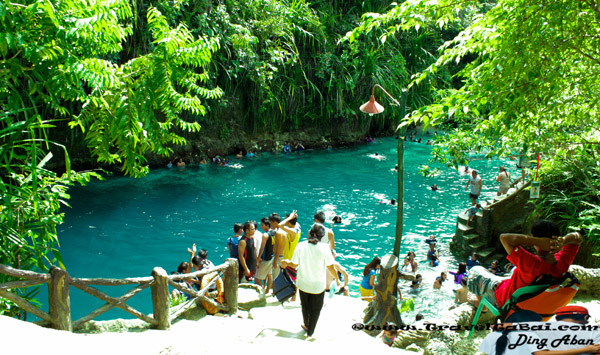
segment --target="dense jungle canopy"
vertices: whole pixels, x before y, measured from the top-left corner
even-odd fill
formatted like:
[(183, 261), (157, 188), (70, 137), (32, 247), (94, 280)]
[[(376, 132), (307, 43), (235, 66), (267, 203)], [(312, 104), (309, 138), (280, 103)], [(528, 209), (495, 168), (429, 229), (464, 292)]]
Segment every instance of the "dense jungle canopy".
[[(68, 199), (68, 185), (87, 182), (97, 174), (72, 171), (70, 158), (73, 154), (90, 156), (99, 163), (117, 165), (127, 175), (142, 176), (148, 171), (148, 156), (169, 156), (181, 146), (207, 134), (229, 143), (241, 135), (253, 136), (310, 130), (324, 136), (342, 136), (349, 133), (391, 134), (399, 124), (438, 125), (449, 133), (437, 142), (433, 158), (451, 164), (463, 163), (471, 152), (485, 152), (489, 157), (519, 155), (541, 158), (542, 198), (536, 201), (535, 215), (557, 219), (564, 228), (585, 228), (592, 248), (598, 248), (600, 205), (599, 119), (597, 103), (600, 97), (600, 10), (596, 1), (553, 1), (509, 0), (494, 2), (413, 0), (398, 4), (385, 1), (317, 0), (184, 1), (68, 0), (64, 1), (6, 0), (0, 2), (0, 263), (19, 268), (46, 270), (50, 264), (60, 264), (56, 226), (63, 220), (58, 208)], [(396, 98), (406, 88), (409, 113), (403, 121), (397, 109), (375, 117), (362, 116), (357, 107), (367, 99), (373, 84), (380, 84)], [(0, 298), (0, 312), (19, 313), (10, 302)], [(35, 297), (35, 290), (12, 290), (27, 298)], [(0, 283), (9, 279), (0, 274)]]

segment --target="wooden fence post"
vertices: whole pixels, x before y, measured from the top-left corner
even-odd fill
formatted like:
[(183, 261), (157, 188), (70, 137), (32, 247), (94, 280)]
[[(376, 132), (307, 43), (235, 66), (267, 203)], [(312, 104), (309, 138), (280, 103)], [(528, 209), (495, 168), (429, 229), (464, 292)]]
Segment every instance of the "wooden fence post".
[(49, 315), (51, 319), (51, 325), (53, 329), (61, 330), (72, 331), (70, 304), (69, 276), (66, 271), (54, 266), (51, 266), (50, 273), (52, 277), (48, 285), (49, 291)]
[(156, 327), (160, 330), (165, 330), (170, 328), (169, 309), (169, 294), (167, 276), (166, 271), (160, 267), (155, 267), (152, 272), (152, 276), (154, 279), (151, 289), (153, 308), (153, 317), (158, 323)]
[(237, 313), (238, 307), (238, 285), (239, 281), (238, 276), (238, 260), (233, 258), (226, 259), (226, 263), (228, 263), (228, 267), (223, 276), (224, 282), (224, 294), (225, 302), (229, 307), (229, 314), (232, 315)]

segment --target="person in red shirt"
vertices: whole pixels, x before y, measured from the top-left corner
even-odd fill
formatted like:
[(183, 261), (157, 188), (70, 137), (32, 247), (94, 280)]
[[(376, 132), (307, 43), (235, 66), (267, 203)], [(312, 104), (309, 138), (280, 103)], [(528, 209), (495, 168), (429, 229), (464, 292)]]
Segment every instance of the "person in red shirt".
[[(520, 234), (504, 234), (500, 235), (501, 242), (508, 254), (507, 258), (515, 267), (509, 278), (502, 278), (492, 274), (480, 266), (473, 267), (469, 272), (468, 290), (478, 296), (478, 301), (484, 296), (501, 308), (514, 292), (519, 288), (530, 285), (539, 275), (549, 274), (555, 277), (559, 277), (568, 270), (578, 252), (581, 241), (581, 232), (574, 232), (561, 237), (560, 230), (554, 222), (547, 220), (537, 220), (531, 227), (531, 236)], [(534, 246), (537, 255), (531, 253), (524, 249), (523, 246)]]

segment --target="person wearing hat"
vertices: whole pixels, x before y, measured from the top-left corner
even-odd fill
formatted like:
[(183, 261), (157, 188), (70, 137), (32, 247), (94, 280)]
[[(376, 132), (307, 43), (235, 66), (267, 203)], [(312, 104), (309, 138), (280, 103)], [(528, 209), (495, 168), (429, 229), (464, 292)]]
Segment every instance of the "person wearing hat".
[(600, 331), (597, 326), (587, 324), (590, 317), (588, 310), (585, 307), (569, 305), (557, 309), (555, 313), (556, 317), (556, 322), (540, 323), (544, 325), (540, 327), (535, 332), (539, 339), (543, 339), (549, 351), (545, 354), (577, 354), (581, 353), (590, 354), (596, 354), (600, 353)]
[(574, 323), (583, 324), (587, 324), (589, 320), (590, 316), (588, 311), (585, 307), (572, 305), (561, 307), (556, 310), (555, 317), (557, 321), (569, 322)]

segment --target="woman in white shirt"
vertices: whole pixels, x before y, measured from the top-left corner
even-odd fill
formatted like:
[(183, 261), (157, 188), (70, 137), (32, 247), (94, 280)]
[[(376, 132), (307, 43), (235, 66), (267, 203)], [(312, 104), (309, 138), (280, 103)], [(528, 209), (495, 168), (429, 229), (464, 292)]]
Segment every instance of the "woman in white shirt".
[(304, 323), (302, 327), (306, 332), (307, 336), (312, 336), (314, 331), (323, 305), (327, 270), (328, 268), (338, 281), (337, 273), (333, 265), (334, 261), (329, 245), (319, 242), (326, 234), (325, 228), (322, 224), (316, 223), (312, 227), (309, 232), (308, 240), (298, 244), (295, 250), (291, 260), (284, 260), (280, 263), (284, 268), (289, 266), (298, 270), (297, 277), (297, 284), (299, 291)]

